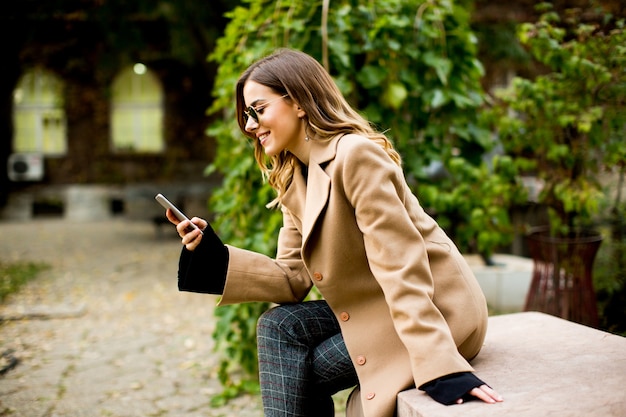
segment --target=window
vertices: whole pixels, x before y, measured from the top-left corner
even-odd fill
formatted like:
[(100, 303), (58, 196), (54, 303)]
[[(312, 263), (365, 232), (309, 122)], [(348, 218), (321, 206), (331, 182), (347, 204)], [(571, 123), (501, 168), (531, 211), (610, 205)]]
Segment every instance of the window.
[(119, 152), (160, 152), (164, 150), (163, 129), (163, 96), (161, 84), (156, 76), (142, 64), (137, 64), (133, 67), (126, 69), (119, 74), (114, 81), (112, 91), (111, 131), (113, 150)]
[(40, 68), (26, 72), (20, 79), (14, 93), (13, 121), (14, 127), (13, 148), (15, 152), (35, 152), (50, 155), (63, 155), (67, 152), (66, 119), (63, 104), (63, 82), (53, 74)]

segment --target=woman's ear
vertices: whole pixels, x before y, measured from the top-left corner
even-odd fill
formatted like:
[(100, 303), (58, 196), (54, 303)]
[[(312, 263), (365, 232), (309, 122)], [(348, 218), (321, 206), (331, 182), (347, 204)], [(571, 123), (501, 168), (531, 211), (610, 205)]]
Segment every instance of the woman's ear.
[(297, 104), (295, 104), (294, 103), (297, 114), (297, 117), (301, 119), (303, 119), (305, 116), (306, 118), (306, 112)]

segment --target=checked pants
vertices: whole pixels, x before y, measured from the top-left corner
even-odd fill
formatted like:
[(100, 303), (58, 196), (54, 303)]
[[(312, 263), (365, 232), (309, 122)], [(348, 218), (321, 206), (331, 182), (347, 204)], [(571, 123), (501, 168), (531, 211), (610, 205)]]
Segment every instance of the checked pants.
[(357, 385), (358, 381), (355, 369), (349, 356), (337, 321), (331, 309), (324, 300), (277, 306), (267, 311), (259, 318), (257, 326), (257, 337), (260, 384), (265, 417), (334, 417), (334, 405), (331, 396), (337, 392)]

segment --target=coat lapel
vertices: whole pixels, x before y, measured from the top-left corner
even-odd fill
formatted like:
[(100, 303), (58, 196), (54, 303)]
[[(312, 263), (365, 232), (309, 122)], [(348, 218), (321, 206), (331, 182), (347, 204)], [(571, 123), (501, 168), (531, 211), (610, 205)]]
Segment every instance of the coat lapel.
[(328, 201), (330, 186), (330, 179), (319, 164), (313, 163), (309, 163), (309, 173), (307, 185), (305, 211), (304, 213), (302, 234), (303, 236), (303, 248), (306, 243), (311, 232), (317, 220)]
[(312, 141), (308, 172), (308, 179), (304, 179), (300, 169), (295, 170), (292, 184), (284, 195), (282, 203), (301, 223), (301, 228), (303, 247), (306, 243), (319, 217), (328, 201), (330, 189), (330, 178), (325, 171), (326, 163), (335, 157), (337, 143), (341, 137), (336, 137), (327, 141)]

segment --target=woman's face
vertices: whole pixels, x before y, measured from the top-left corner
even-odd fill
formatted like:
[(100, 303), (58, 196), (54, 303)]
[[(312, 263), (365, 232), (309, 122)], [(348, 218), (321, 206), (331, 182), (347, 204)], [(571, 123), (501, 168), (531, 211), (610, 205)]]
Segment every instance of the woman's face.
[[(281, 96), (268, 87), (253, 81), (247, 81), (243, 89), (243, 96), (246, 107), (250, 107), (254, 109), (253, 117), (248, 117), (245, 127), (246, 131), (254, 135), (263, 147), (266, 154), (272, 156), (280, 154), (283, 150), (287, 150), (298, 156), (298, 150), (304, 142), (305, 134), (305, 124), (301, 118), (305, 116), (305, 112), (295, 103), (285, 97), (281, 98)], [(254, 119), (254, 113), (258, 116), (258, 121)]]

